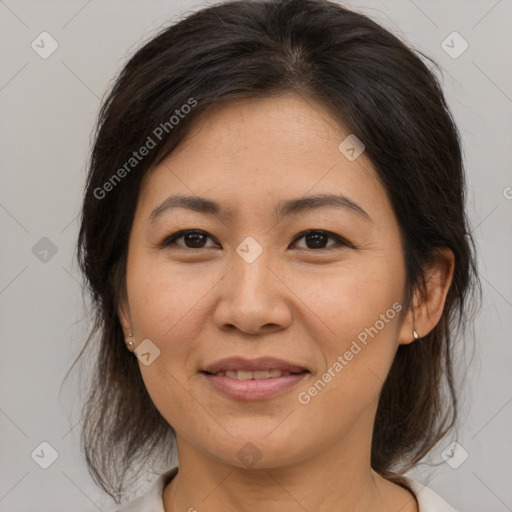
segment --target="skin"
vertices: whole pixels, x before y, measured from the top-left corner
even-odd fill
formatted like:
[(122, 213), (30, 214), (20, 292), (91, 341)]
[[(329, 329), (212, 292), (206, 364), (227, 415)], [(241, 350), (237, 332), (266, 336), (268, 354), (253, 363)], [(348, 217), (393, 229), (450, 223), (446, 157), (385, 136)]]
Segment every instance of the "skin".
[[(414, 495), (379, 476), (370, 467), (371, 437), (379, 393), (399, 345), (413, 342), (413, 315), (420, 338), (430, 332), (439, 321), (453, 273), (453, 255), (449, 250), (441, 251), (428, 270), (430, 278), (425, 296), (414, 294), (413, 309), (405, 310), (405, 268), (398, 223), (385, 191), (365, 153), (350, 162), (337, 148), (350, 132), (340, 126), (321, 105), (289, 93), (278, 98), (241, 100), (222, 105), (201, 118), (188, 138), (144, 179), (130, 236), (127, 265), (127, 300), (118, 309), (125, 334), (133, 332), (136, 345), (149, 338), (161, 352), (150, 365), (139, 364), (144, 383), (155, 405), (176, 432), (180, 472), (164, 489), (163, 500), (165, 512), (187, 511), (192, 507), (201, 511), (326, 511), (419, 512)], [(227, 397), (211, 387), (199, 370), (217, 359), (235, 355), (251, 358), (270, 354), (308, 367), (311, 372), (298, 386), (266, 400), (248, 402)], [(306, 390), (349, 349), (358, 334), (374, 324), (395, 303), (404, 304), (402, 314), (390, 319), (372, 340), (305, 406), (298, 401), (298, 393)], [(277, 202), (311, 194), (341, 192), (367, 211), (371, 222), (348, 209), (325, 207), (274, 219), (272, 212)], [(168, 211), (150, 223), (149, 214), (171, 194), (179, 193), (208, 197), (231, 209), (233, 218), (208, 215), (181, 208)], [(249, 264), (235, 250), (250, 235), (263, 249), (258, 258)], [(335, 238), (321, 238), (318, 245), (297, 234), (309, 229), (331, 231), (355, 246), (339, 245)], [(203, 230), (208, 236), (198, 239), (183, 237), (167, 248), (158, 244), (181, 229)], [(236, 454), (250, 441), (262, 456), (254, 467), (247, 467)]]

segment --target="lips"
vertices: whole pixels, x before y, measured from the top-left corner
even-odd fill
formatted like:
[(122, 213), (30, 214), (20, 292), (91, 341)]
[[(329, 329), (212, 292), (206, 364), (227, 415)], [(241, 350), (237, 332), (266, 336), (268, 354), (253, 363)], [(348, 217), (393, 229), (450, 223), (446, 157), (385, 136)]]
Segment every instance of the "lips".
[(236, 370), (220, 371), (210, 375), (214, 375), (220, 377), (227, 377), (232, 379), (243, 380), (276, 378), (286, 376), (293, 375), (297, 375), (297, 373), (288, 372), (275, 369), (269, 370), (248, 371), (244, 370)]
[[(245, 380), (255, 378), (265, 378), (277, 377), (281, 375), (301, 373), (310, 371), (306, 367), (299, 364), (290, 362), (282, 359), (270, 357), (263, 357), (255, 359), (247, 359), (240, 357), (231, 357), (222, 359), (208, 365), (201, 372), (209, 374), (216, 374), (220, 372), (231, 372), (228, 376), (241, 380)], [(234, 377), (233, 372), (238, 376)], [(268, 372), (268, 377), (264, 372)], [(279, 370), (280, 374), (276, 374)]]

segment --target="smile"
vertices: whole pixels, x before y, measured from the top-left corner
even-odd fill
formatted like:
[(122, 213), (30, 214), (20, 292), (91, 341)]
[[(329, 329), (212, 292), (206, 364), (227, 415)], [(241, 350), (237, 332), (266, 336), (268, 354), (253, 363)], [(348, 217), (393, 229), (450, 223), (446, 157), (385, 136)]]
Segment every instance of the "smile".
[(238, 371), (229, 370), (227, 371), (220, 371), (215, 374), (205, 372), (201, 372), (205, 377), (208, 383), (217, 391), (231, 398), (250, 401), (255, 400), (263, 400), (268, 399), (289, 390), (298, 384), (310, 372), (306, 371), (295, 373), (278, 370)]

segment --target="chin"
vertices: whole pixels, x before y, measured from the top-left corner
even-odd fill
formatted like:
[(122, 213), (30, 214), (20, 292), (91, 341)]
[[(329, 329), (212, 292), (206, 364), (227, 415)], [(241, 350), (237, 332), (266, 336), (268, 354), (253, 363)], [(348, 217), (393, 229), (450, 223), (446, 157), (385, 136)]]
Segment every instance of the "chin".
[(204, 450), (208, 452), (224, 464), (244, 469), (268, 469), (281, 467), (296, 464), (301, 462), (301, 457), (297, 450), (297, 444), (292, 436), (277, 436), (273, 439), (273, 433), (269, 436), (267, 432), (271, 432), (271, 430), (266, 431), (258, 436), (248, 434), (226, 439), (226, 443), (219, 442), (210, 447), (204, 446)]

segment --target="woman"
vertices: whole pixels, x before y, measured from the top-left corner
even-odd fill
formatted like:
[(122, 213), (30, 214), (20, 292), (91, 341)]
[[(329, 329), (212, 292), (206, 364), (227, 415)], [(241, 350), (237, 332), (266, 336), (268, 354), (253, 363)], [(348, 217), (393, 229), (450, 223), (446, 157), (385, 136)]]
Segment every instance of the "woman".
[[(83, 446), (92, 478), (118, 502), (126, 481), (133, 482), (142, 464), (161, 462), (166, 469), (148, 492), (119, 511), (328, 511), (341, 510), (423, 512), (454, 511), (439, 495), (404, 475), (457, 425), (457, 393), (451, 364), (454, 339), (466, 323), (468, 295), (477, 285), (474, 249), (464, 208), (465, 183), (459, 136), (436, 78), (415, 52), (370, 19), (327, 0), (240, 0), (204, 8), (163, 31), (138, 50), (123, 69), (100, 112), (83, 205), (77, 254), (92, 295), (96, 321), (89, 340), (98, 332), (97, 366), (83, 418)], [(177, 449), (178, 465), (171, 464), (173, 446)]]

